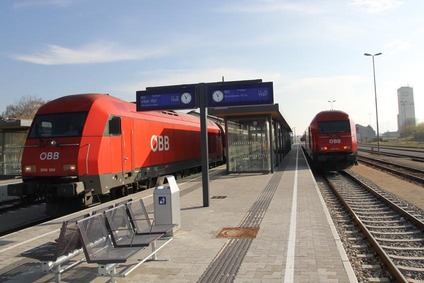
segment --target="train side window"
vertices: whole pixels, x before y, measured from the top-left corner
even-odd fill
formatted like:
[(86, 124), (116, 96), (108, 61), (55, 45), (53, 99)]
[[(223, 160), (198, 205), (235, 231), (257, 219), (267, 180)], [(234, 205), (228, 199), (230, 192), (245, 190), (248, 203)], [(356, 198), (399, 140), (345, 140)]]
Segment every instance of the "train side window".
[(113, 136), (117, 136), (121, 135), (121, 121), (120, 117), (113, 116), (109, 118), (107, 125), (108, 130), (107, 128), (105, 131), (107, 134)]

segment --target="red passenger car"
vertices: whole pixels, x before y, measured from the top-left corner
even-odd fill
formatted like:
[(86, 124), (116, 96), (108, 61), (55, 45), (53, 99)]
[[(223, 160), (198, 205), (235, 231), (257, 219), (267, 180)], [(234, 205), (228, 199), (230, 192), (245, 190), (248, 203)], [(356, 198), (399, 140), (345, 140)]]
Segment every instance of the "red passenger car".
[[(126, 102), (105, 94), (83, 94), (67, 96), (51, 101), (40, 108), (33, 121), (24, 147), (22, 159), (22, 173), (23, 183), (8, 187), (9, 195), (22, 196), (30, 198), (41, 196), (46, 197), (49, 210), (71, 203), (86, 206), (100, 201), (104, 198), (115, 198), (137, 190), (142, 186), (149, 186), (150, 181), (160, 175), (176, 173), (185, 173), (201, 166), (201, 139), (199, 118), (191, 115), (167, 111), (136, 112), (136, 104)], [(209, 160), (213, 165), (223, 161), (222, 133), (215, 123), (208, 121)]]
[(302, 139), (304, 148), (307, 154), (312, 161), (314, 166), (325, 171), (341, 171), (348, 168), (357, 163), (357, 140), (355, 124), (348, 114), (343, 111), (322, 111), (315, 116)]

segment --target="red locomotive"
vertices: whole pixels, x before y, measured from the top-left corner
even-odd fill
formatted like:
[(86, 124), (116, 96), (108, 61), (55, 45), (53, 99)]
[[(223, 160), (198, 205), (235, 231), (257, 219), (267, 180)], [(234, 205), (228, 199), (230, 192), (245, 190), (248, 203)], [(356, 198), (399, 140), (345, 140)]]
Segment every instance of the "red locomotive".
[(315, 116), (302, 138), (303, 146), (308, 156), (312, 161), (313, 165), (322, 170), (327, 171), (341, 171), (350, 167), (357, 163), (357, 143), (356, 128), (355, 124), (348, 114), (343, 111), (322, 111)]
[[(191, 115), (169, 111), (158, 111), (136, 112), (136, 105), (105, 94), (81, 94), (67, 96), (51, 101), (40, 108), (35, 117), (27, 137), (22, 157), (22, 173), (23, 183), (9, 186), (7, 194), (29, 198), (34, 198), (42, 195), (47, 200), (47, 211), (54, 214), (57, 209), (69, 204), (81, 206), (88, 206), (106, 199), (119, 197), (136, 191), (143, 187), (149, 187), (152, 180), (160, 175), (175, 173), (186, 174), (190, 169), (201, 167), (201, 139), (199, 118)], [(215, 123), (208, 121), (209, 160), (213, 166), (223, 162), (223, 133)]]

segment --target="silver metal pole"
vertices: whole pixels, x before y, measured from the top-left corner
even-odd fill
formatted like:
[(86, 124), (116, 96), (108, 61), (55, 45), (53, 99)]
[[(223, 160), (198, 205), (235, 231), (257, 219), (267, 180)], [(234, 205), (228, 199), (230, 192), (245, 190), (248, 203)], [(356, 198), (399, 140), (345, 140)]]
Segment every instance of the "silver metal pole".
[(378, 155), (380, 155), (380, 137), (379, 130), (378, 111), (378, 105), (377, 98), (376, 83), (375, 68), (375, 64), (374, 57), (382, 54), (380, 51), (380, 53), (372, 54), (366, 53), (363, 55), (367, 56), (371, 56), (372, 57), (373, 69), (374, 88), (375, 98), (376, 117), (377, 138)]

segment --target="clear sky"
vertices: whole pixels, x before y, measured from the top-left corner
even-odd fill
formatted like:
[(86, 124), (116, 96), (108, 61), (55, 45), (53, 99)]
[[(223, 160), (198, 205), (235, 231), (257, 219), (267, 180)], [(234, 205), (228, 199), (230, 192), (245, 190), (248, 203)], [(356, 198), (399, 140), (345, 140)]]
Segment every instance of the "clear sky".
[(397, 131), (397, 88), (410, 85), (414, 89), (415, 109), (418, 122), (424, 122), (424, 0), (212, 0), (164, 1), (126, 0), (122, 1), (100, 0), (0, 0), (0, 114), (8, 105), (17, 103), (22, 96), (33, 96), (48, 100), (75, 93), (102, 92), (130, 101), (135, 101), (136, 91), (152, 86), (221, 81), (222, 76), (228, 81), (236, 80), (259, 79), (274, 82), (274, 101), (279, 104), (280, 111), (297, 134), (301, 134), (318, 111), (330, 109), (334, 99), (333, 108), (348, 112), (355, 122), (365, 126), (370, 124), (375, 130), (375, 110), (372, 59), (363, 53), (384, 53), (375, 59), (380, 132)]

